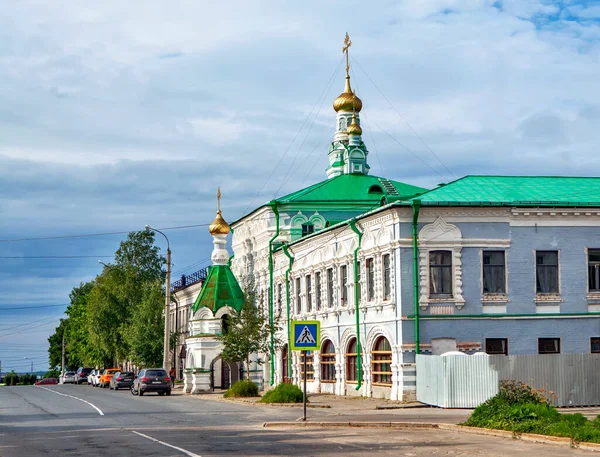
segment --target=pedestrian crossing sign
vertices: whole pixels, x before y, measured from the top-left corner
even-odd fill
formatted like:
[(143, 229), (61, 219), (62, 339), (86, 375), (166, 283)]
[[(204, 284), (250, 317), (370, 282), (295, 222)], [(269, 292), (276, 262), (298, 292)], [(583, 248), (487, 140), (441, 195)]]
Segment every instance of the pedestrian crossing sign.
[(291, 321), (291, 350), (320, 350), (320, 321)]

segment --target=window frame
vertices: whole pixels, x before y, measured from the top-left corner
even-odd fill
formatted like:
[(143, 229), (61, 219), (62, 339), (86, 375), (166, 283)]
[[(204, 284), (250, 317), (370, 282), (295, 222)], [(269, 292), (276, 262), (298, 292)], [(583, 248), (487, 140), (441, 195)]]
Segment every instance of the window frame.
[(383, 278), (382, 276), (383, 288), (383, 300), (387, 301), (391, 299), (391, 255), (388, 253), (382, 256), (382, 272)]
[[(594, 248), (588, 248), (586, 258), (587, 256), (587, 262), (588, 282), (587, 280), (588, 293), (593, 294), (600, 294), (600, 260), (591, 261), (589, 257), (593, 254), (597, 254), (600, 255), (600, 249)], [(594, 267), (594, 272), (593, 276), (595, 280), (596, 284), (596, 288), (592, 289), (591, 287), (592, 277), (592, 267)]]
[[(454, 272), (453, 251), (448, 249), (437, 249), (428, 251), (428, 262), (429, 284), (429, 297), (433, 299), (452, 299), (454, 296)], [(443, 275), (444, 269), (449, 270), (449, 292), (433, 292), (434, 278), (433, 269), (439, 270), (440, 274), (438, 274), (440, 280), (443, 288), (444, 279)], [(449, 264), (432, 264), (432, 256), (437, 254), (447, 254), (450, 260)]]
[(308, 313), (312, 312), (312, 278), (310, 274), (309, 274), (305, 276), (305, 280), (306, 302), (306, 309)]
[[(321, 370), (320, 374), (321, 378), (320, 377), (321, 382), (326, 383), (336, 383), (336, 359), (335, 346), (331, 340), (326, 339), (321, 346), (320, 355), (320, 366)], [(325, 350), (330, 350), (330, 352), (325, 352)]]
[[(542, 338), (538, 338), (538, 354), (542, 355), (553, 354), (561, 354), (561, 338), (557, 337), (544, 337)], [(542, 345), (550, 343), (552, 341), (554, 342), (555, 350), (551, 351), (546, 351), (542, 352)]]
[[(600, 353), (600, 337), (590, 337), (590, 353)], [(594, 345), (596, 345), (597, 346), (595, 351)]]
[[(560, 284), (560, 250), (534, 250), (534, 257), (535, 279), (534, 284), (536, 296), (556, 296), (560, 295), (561, 291)], [(543, 268), (544, 270), (548, 270), (551, 268), (556, 268), (556, 291), (549, 291), (547, 292), (539, 290), (539, 285), (538, 278), (539, 270)], [(538, 264), (538, 255), (541, 253), (556, 253), (556, 265), (546, 264)]]
[(371, 301), (375, 300), (375, 269), (374, 258), (370, 257), (365, 260), (365, 264), (367, 284), (367, 301)]
[(341, 306), (345, 306), (348, 305), (348, 266), (345, 264), (340, 266), (340, 296)]
[[(371, 372), (372, 384), (378, 386), (383, 386), (388, 387), (392, 386), (392, 370), (391, 366), (393, 362), (393, 355), (390, 342), (385, 336), (381, 335), (376, 340), (371, 351)], [(389, 347), (389, 350), (385, 347)]]
[[(507, 295), (507, 273), (506, 250), (481, 250), (481, 257), (482, 296), (503, 296)], [(494, 291), (486, 291), (486, 271), (489, 271), (493, 278), (492, 270), (502, 268), (502, 291), (498, 292)], [(484, 264), (486, 254), (497, 254), (502, 253), (503, 264)]]
[(296, 307), (296, 314), (300, 315), (302, 313), (302, 309), (301, 288), (301, 278), (296, 276), (295, 281), (295, 285)]
[(346, 347), (345, 360), (345, 366), (346, 370), (345, 377), (346, 382), (351, 383), (358, 383), (358, 350), (357, 352), (358, 341), (356, 337), (353, 337), (348, 343)]
[(321, 271), (317, 271), (316, 273), (315, 271), (315, 307), (317, 311), (320, 311), (322, 307), (322, 303), (321, 282)]
[(326, 272), (327, 288), (327, 302), (328, 308), (333, 308), (334, 306), (334, 273), (333, 268), (327, 268)]
[(306, 381), (314, 381), (314, 351), (301, 351), (298, 357), (299, 363), (299, 367), (298, 372), (300, 381), (304, 381), (305, 374), (304, 371), (304, 357), (307, 357), (306, 361), (307, 361)]
[[(490, 355), (508, 355), (508, 338), (485, 338), (485, 353), (489, 354)], [(503, 347), (502, 352), (492, 351), (489, 350), (489, 344), (493, 342), (501, 342)]]

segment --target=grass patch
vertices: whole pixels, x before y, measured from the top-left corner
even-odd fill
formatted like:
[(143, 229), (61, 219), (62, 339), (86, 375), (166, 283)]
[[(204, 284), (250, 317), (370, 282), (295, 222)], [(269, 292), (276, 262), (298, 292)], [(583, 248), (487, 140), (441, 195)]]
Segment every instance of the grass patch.
[(303, 393), (301, 389), (297, 386), (292, 384), (281, 383), (273, 389), (265, 393), (259, 402), (268, 403), (299, 403), (303, 401)]
[(579, 413), (573, 414), (560, 414), (556, 408), (549, 404), (543, 393), (532, 388), (522, 383), (513, 381), (502, 381), (500, 386), (498, 394), (476, 408), (466, 422), (461, 425), (504, 430), (520, 433), (528, 433), (571, 438), (573, 442), (591, 442), (600, 443), (600, 416), (591, 421)]
[(258, 386), (251, 381), (247, 380), (240, 380), (235, 383), (225, 392), (224, 396), (225, 398), (240, 397), (258, 397)]

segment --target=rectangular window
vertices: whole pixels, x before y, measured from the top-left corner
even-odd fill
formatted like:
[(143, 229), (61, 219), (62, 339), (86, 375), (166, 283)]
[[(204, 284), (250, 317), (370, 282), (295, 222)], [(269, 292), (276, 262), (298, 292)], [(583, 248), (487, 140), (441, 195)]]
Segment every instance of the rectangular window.
[(278, 283), (277, 288), (277, 306), (278, 312), (280, 315), (283, 311), (282, 294), (282, 283)]
[(306, 296), (307, 312), (311, 312), (312, 310), (312, 291), (311, 276), (307, 275), (305, 279), (306, 292)]
[(600, 250), (596, 249), (589, 249), (588, 252), (588, 288), (589, 292), (600, 292)]
[(391, 297), (391, 275), (390, 258), (390, 254), (385, 254), (382, 259), (383, 267), (383, 286), (384, 300), (389, 300)]
[(334, 283), (333, 274), (333, 270), (334, 269), (331, 268), (327, 269), (327, 299), (328, 307), (332, 308), (334, 305), (333, 301)]
[(505, 251), (482, 251), (483, 277), (483, 294), (506, 294), (505, 267)]
[(591, 353), (600, 353), (600, 337), (593, 337), (590, 339), (591, 345)]
[(432, 251), (429, 253), (430, 281), (430, 295), (435, 296), (452, 296), (452, 251)]
[(321, 292), (321, 272), (316, 272), (315, 275), (315, 293), (316, 311), (321, 310), (322, 301)]
[(299, 358), (300, 366), (299, 368), (300, 378), (303, 382), (305, 376), (304, 369), (304, 357), (306, 357), (306, 381), (314, 381), (314, 353), (311, 351), (301, 351)]
[(356, 268), (356, 282), (355, 286), (357, 290), (359, 304), (360, 304), (362, 296), (361, 281), (361, 263), (357, 261)]
[(367, 300), (370, 301), (374, 300), (374, 259), (366, 259), (367, 286)]
[(314, 233), (314, 225), (311, 223), (304, 223), (306, 224), (302, 224), (301, 229), (302, 229), (301, 236), (303, 237), (308, 235)]
[(340, 268), (340, 279), (341, 305), (345, 307), (348, 303), (348, 272), (347, 265), (342, 265)]
[(505, 338), (485, 338), (485, 351), (487, 354), (491, 354), (508, 355), (508, 340)]
[(560, 354), (560, 338), (538, 338), (538, 354)]
[(300, 314), (302, 310), (301, 301), (301, 282), (300, 278), (296, 278), (295, 285), (296, 304), (297, 314)]
[(559, 294), (558, 266), (558, 251), (536, 251), (536, 293), (543, 294)]

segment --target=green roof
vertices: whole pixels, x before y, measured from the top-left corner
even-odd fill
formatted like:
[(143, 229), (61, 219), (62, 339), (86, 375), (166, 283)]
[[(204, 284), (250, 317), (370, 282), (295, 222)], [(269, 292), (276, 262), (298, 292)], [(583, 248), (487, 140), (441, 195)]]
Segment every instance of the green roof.
[(427, 191), (427, 189), (379, 177), (359, 174), (344, 174), (326, 180), (277, 199), (277, 203), (282, 204), (327, 202), (334, 204), (342, 202), (350, 202), (356, 204), (376, 204), (380, 202), (382, 197), (394, 196), (406, 199)]
[(457, 180), (427, 192), (415, 198), (427, 206), (444, 205), (458, 205), (467, 206), (480, 205), (501, 206), (505, 205), (516, 206), (600, 206), (600, 177), (564, 177), (542, 176), (466, 176)]
[(192, 308), (194, 313), (201, 307), (207, 307), (215, 314), (222, 306), (229, 306), (239, 312), (241, 310), (244, 300), (244, 294), (239, 285), (235, 277), (227, 265), (214, 265), (209, 268), (206, 280)]

